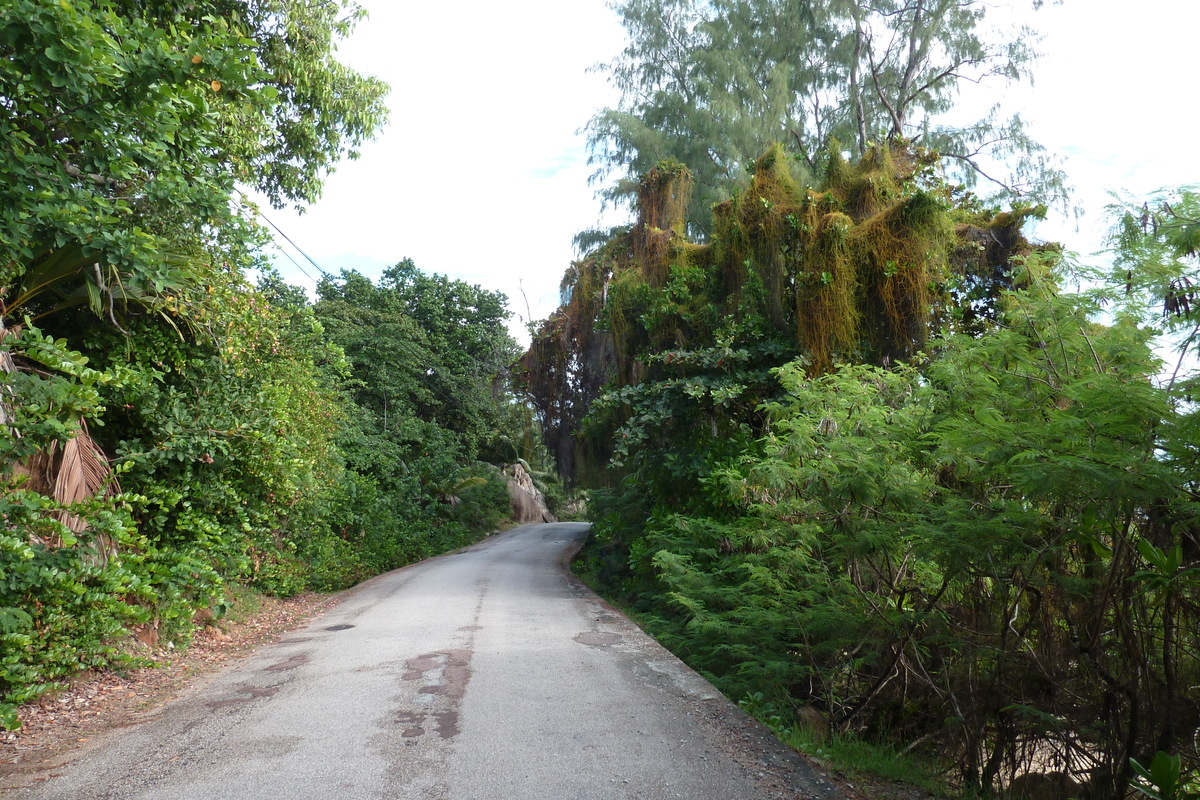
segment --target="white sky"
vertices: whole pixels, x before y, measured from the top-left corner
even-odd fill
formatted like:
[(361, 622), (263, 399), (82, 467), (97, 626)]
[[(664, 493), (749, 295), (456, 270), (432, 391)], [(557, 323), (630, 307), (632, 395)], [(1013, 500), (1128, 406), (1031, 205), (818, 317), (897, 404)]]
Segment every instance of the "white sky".
[[(603, 0), (462, 0), (453, 4), (358, 0), (371, 14), (340, 52), (346, 62), (391, 84), (391, 123), (355, 162), (343, 162), (327, 181), (324, 196), (303, 215), (264, 208), (267, 216), (328, 273), (351, 267), (373, 278), (388, 266), (410, 256), (425, 273), (440, 273), (506, 293), (515, 316), (510, 328), (522, 341), (527, 296), (533, 319), (545, 318), (557, 305), (559, 280), (575, 255), (570, 240), (577, 231), (600, 224), (600, 205), (589, 185), (584, 137), (578, 132), (595, 111), (618, 100), (602, 76), (586, 69), (618, 54), (624, 45), (624, 31)], [(1196, 0), (1070, 0), (1025, 16), (1028, 0), (996, 3), (1001, 12), (1012, 6), (1045, 36), (1033, 89), (984, 89), (981, 104), (998, 99), (1025, 118), (1035, 138), (1063, 158), (1085, 216), (1078, 223), (1059, 217), (1040, 224), (1034, 233), (1085, 254), (1100, 248), (1106, 224), (1102, 211), (1111, 189), (1143, 194), (1161, 187), (1200, 183), (1200, 149), (1194, 145), (1200, 108), (1192, 83), (1200, 5)], [(287, 279), (310, 290), (314, 284), (282, 255), (277, 263)], [(284, 248), (314, 276), (315, 269), (284, 243)]]

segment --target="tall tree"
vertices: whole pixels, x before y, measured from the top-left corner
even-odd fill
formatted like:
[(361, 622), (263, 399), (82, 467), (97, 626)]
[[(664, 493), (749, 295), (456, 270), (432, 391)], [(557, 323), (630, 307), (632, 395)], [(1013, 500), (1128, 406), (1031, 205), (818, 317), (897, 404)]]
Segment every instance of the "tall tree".
[(346, 34), (362, 14), (354, 3), (281, 0), (262, 2), (131, 2), (59, 3), (46, 0), (7, 0), (0, 31), (0, 142), (0, 285), (5, 289), (0, 314), (9, 315), (19, 306), (39, 314), (73, 297), (111, 318), (124, 299), (151, 298), (196, 282), (196, 262), (222, 261), (205, 252), (215, 243), (228, 247), (246, 237), (232, 200), (235, 179), (262, 191), (276, 203), (309, 201), (319, 195), (323, 173), (377, 129), (385, 117), (383, 83), (350, 71), (333, 58), (336, 39)]
[(360, 385), (354, 401), (372, 418), (370, 428), (398, 447), (404, 459), (431, 449), (430, 431), (436, 428), (441, 448), (455, 451), (451, 456), (472, 461), (496, 426), (497, 405), (493, 389), (518, 352), (503, 323), (508, 316), (505, 295), (442, 276), (424, 274), (407, 258), (384, 272), (377, 286), (358, 272), (344, 272), (339, 280), (325, 280), (318, 288), (319, 300), (315, 309), (333, 340), (344, 346)]
[(773, 141), (786, 142), (796, 160), (794, 170), (801, 183), (810, 183), (821, 171), (822, 152), (832, 138), (858, 157), (873, 143), (904, 138), (943, 155), (947, 171), (970, 187), (981, 179), (1009, 198), (1062, 201), (1065, 177), (1046, 159), (1043, 148), (1028, 137), (1019, 116), (1004, 118), (996, 107), (974, 124), (954, 124), (945, 119), (966, 82), (1027, 80), (1035, 55), (1029, 44), (1035, 36), (1026, 26), (1003, 35), (986, 27), (987, 4), (977, 0), (628, 0), (616, 5), (630, 38), (624, 53), (603, 68), (623, 97), (617, 107), (599, 111), (587, 125), (597, 182), (615, 175), (619, 179), (600, 191), (607, 202), (628, 202), (636, 190), (636, 178), (667, 158), (686, 164), (697, 181), (687, 220), (693, 231), (711, 233), (708, 208), (730, 197), (733, 187), (744, 182), (752, 162)]

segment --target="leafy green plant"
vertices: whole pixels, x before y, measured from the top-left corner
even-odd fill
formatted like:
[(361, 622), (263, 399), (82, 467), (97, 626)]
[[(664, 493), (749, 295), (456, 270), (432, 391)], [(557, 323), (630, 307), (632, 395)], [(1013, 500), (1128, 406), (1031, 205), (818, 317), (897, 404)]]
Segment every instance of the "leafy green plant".
[(1193, 778), (1183, 774), (1181, 758), (1158, 750), (1148, 768), (1134, 759), (1130, 759), (1130, 764), (1136, 776), (1130, 785), (1142, 794), (1155, 800), (1188, 800), (1192, 798), (1200, 797), (1200, 787)]
[[(1149, 333), (1125, 318), (1102, 326), (1095, 297), (1063, 291), (1050, 260), (1032, 258), (1017, 267), (1016, 288), (1000, 296), (998, 325), (981, 335), (948, 334), (936, 341), (937, 352), (910, 365), (844, 365), (815, 377), (802, 359), (774, 370), (779, 392), (755, 410), (768, 418), (757, 442), (700, 444), (694, 482), (647, 480), (687, 452), (687, 439), (655, 436), (674, 421), (650, 415), (625, 464), (634, 469), (610, 503), (595, 503), (594, 571), (647, 614), (653, 632), (726, 691), (762, 711), (811, 704), (823, 709), (836, 736), (873, 742), (918, 742), (958, 766), (959, 788), (976, 793), (998, 789), (1037, 740), (1059, 752), (1088, 752), (1103, 765), (1067, 763), (1073, 775), (1088, 769), (1093, 791), (1121, 792), (1130, 780), (1129, 743), (1143, 750), (1169, 742), (1188, 749), (1197, 706), (1188, 686), (1196, 679), (1194, 496), (1188, 474), (1172, 392), (1155, 384)], [(620, 389), (631, 425), (671, 390), (690, 400), (687, 380), (658, 380)], [(1138, 703), (1111, 702), (1116, 685), (1129, 686)], [(622, 499), (635, 513), (619, 513)]]

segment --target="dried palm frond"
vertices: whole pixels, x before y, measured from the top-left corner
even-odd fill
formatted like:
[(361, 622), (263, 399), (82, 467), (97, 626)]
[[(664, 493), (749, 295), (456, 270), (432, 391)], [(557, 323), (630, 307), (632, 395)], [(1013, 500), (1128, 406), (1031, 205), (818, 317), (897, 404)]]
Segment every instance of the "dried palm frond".
[[(64, 443), (56, 442), (16, 467), (15, 474), (26, 476), (25, 486), (31, 490), (53, 498), (56, 503), (63, 506), (71, 506), (99, 493), (110, 495), (120, 491), (119, 484), (113, 475), (109, 461), (101, 448), (90, 435), (84, 422), (80, 421), (76, 434)], [(52, 512), (51, 517), (76, 534), (88, 529), (87, 521), (65, 509)], [(115, 553), (115, 544), (106, 536), (96, 536), (92, 543), (100, 560), (105, 561)], [(62, 546), (61, 537), (43, 536), (38, 540), (49, 548)]]
[[(11, 410), (13, 401), (12, 390), (8, 383), (5, 381), (0, 383), (0, 427), (6, 428), (9, 435), (20, 437), (20, 432), (11, 428), (10, 423), (13, 417)], [(0, 349), (0, 375), (7, 375), (16, 371), (16, 366), (11, 354), (7, 349)], [(5, 327), (2, 314), (0, 314), (0, 342), (11, 336), (16, 336), (20, 330), (20, 325), (9, 328)]]
[[(57, 503), (71, 505), (102, 491), (107, 495), (119, 490), (107, 458), (97, 443), (90, 437), (85, 425), (81, 422), (79, 432), (62, 446), (62, 450), (54, 480), (53, 496)], [(79, 532), (86, 528), (86, 523), (76, 517), (62, 520), (72, 531)]]

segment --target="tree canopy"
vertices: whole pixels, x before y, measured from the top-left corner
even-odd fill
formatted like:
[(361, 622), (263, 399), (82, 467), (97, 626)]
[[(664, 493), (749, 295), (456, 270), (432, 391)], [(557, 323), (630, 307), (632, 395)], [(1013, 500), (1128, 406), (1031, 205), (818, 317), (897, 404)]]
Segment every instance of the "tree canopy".
[[(354, 393), (355, 404), (371, 415), (372, 425), (381, 435), (407, 450), (406, 458), (441, 450), (441, 458), (475, 460), (497, 430), (504, 380), (519, 350), (503, 325), (509, 315), (505, 295), (442, 276), (422, 274), (411, 260), (407, 259), (384, 271), (377, 284), (353, 271), (319, 285), (315, 311), (332, 338), (344, 348), (359, 387)], [(429, 479), (446, 469), (430, 461)]]
[(836, 140), (854, 160), (874, 145), (903, 139), (941, 155), (949, 175), (971, 187), (982, 181), (988, 192), (1028, 202), (1058, 202), (1064, 199), (1064, 179), (1040, 145), (1029, 138), (1019, 115), (1005, 116), (999, 107), (969, 125), (950, 121), (946, 114), (972, 82), (1028, 80), (1033, 66), (1035, 34), (1027, 27), (1001, 32), (989, 27), (987, 3), (952, 0), (710, 0), (629, 0), (615, 4), (629, 35), (627, 49), (603, 68), (621, 94), (619, 106), (598, 112), (586, 126), (598, 180), (618, 178), (600, 191), (609, 202), (631, 202), (638, 178), (664, 159), (684, 163), (694, 175), (696, 187), (686, 218), (693, 233), (712, 234), (708, 208), (727, 199), (748, 179), (753, 163), (772, 141), (784, 142), (793, 158), (792, 172), (802, 185), (820, 181), (827, 145)]
[(353, 3), (294, 0), (204, 3), (54, 3), (41, 0), (10, 0), (0, 31), (0, 136), (7, 156), (0, 161), (0, 281), (6, 288), (4, 315), (41, 312), (83, 302), (110, 318), (130, 300), (160, 308), (191, 299), (187, 290), (202, 282), (202, 270), (228, 268), (209, 248), (238, 248), (250, 235), (234, 196), (235, 182), (263, 191), (273, 202), (307, 202), (319, 195), (323, 173), (378, 129), (386, 117), (383, 83), (348, 70), (333, 57), (334, 40), (347, 34), (361, 13)]
[[(707, 245), (687, 241), (685, 219), (691, 183), (690, 171), (678, 163), (664, 163), (641, 180), (638, 223), (568, 269), (563, 281), (564, 305), (536, 331), (523, 365), (561, 469), (573, 479), (579, 455), (595, 469), (611, 455), (604, 426), (577, 440), (584, 418), (606, 388), (654, 399), (658, 412), (647, 417), (639, 441), (655, 426), (677, 427), (682, 441), (695, 420), (662, 404), (672, 395), (686, 404), (706, 396), (712, 421), (713, 439), (725, 421), (741, 419), (722, 411), (737, 403), (748, 414), (774, 391), (769, 369), (800, 355), (814, 376), (828, 371), (838, 362), (892, 363), (913, 358), (939, 327), (975, 332), (996, 314), (996, 300), (1009, 282), (1008, 261), (1032, 250), (1020, 231), (1025, 219), (1044, 210), (1036, 206), (1000, 214), (957, 202), (957, 193), (931, 173), (934, 156), (904, 147), (875, 147), (852, 165), (836, 149), (828, 154), (824, 182), (808, 190), (795, 183), (784, 148), (775, 144), (756, 162), (750, 184), (713, 210), (713, 237)], [(635, 436), (628, 421), (620, 434)]]
[[(336, 45), (363, 15), (355, 3), (320, 0), (169, 2), (8, 0), (0, 17), (0, 376), (0, 725), (17, 726), (16, 707), (81, 670), (140, 663), (126, 642), (132, 630), (149, 643), (187, 644), (198, 608), (217, 618), (227, 607), (232, 582), (285, 596), (306, 589), (332, 589), (463, 544), (495, 525), (509, 507), (501, 471), (478, 460), (504, 439), (506, 456), (545, 465), (536, 447), (513, 449), (512, 442), (534, 442), (503, 381), (515, 346), (504, 331), (504, 297), (398, 264), (379, 288), (358, 274), (324, 285), (316, 306), (270, 271), (261, 250), (266, 237), (240, 190), (258, 189), (277, 205), (315, 200), (328, 170), (378, 131), (386, 116), (384, 84), (348, 69), (335, 58)], [(258, 291), (244, 277), (251, 269), (264, 274)]]

